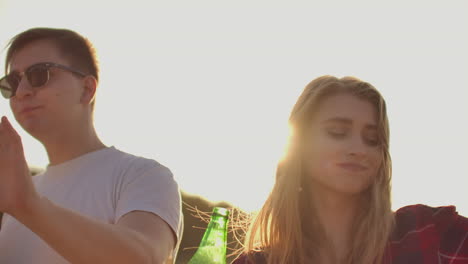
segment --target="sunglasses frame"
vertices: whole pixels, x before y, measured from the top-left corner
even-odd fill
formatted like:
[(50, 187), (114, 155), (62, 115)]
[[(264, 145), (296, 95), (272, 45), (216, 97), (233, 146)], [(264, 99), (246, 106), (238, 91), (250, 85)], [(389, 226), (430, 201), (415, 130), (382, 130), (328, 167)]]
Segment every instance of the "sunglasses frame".
[[(49, 62), (39, 62), (41, 63), (36, 63), (28, 67), (25, 71), (21, 72), (12, 72), (6, 75), (0, 79), (0, 91), (4, 98), (9, 99), (15, 96), (18, 87), (11, 87), (6, 79), (13, 75), (17, 75), (19, 78), (18, 85), (22, 78), (26, 75), (26, 78), (31, 87), (40, 87), (46, 85), (50, 79), (50, 68), (56, 68), (64, 70), (74, 74), (78, 76), (83, 77), (88, 76), (83, 73), (68, 66), (60, 64)], [(47, 77), (45, 82), (42, 84), (33, 86), (30, 81), (28, 75), (35, 67), (44, 67), (46, 70)], [(5, 82), (9, 85), (7, 86), (3, 86), (2, 83)], [(11, 92), (8, 97), (7, 92)]]

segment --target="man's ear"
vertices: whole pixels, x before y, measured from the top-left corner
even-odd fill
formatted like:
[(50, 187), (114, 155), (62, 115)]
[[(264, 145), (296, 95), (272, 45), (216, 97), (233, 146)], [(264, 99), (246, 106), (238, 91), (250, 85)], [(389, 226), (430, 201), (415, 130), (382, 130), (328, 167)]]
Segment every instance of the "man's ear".
[(83, 77), (83, 82), (84, 86), (83, 87), (83, 91), (80, 102), (84, 104), (90, 104), (94, 101), (96, 93), (97, 85), (97, 81), (94, 76), (90, 75)]

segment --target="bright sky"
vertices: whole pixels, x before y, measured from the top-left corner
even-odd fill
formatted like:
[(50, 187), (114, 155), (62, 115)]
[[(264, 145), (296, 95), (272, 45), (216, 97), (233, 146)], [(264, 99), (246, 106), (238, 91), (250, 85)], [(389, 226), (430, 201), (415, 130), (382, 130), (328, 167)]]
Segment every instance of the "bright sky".
[[(90, 38), (98, 49), (101, 65), (101, 79), (96, 108), (96, 127), (104, 142), (128, 152), (153, 158), (171, 168), (182, 189), (215, 200), (226, 200), (248, 210), (257, 210), (273, 184), (275, 166), (282, 152), (287, 135), (287, 118), (292, 107), (303, 88), (309, 81), (323, 74), (340, 76), (353, 75), (374, 84), (387, 99), (391, 129), (391, 150), (393, 161), (393, 209), (409, 204), (422, 203), (435, 206), (454, 204), (462, 214), (468, 215), (468, 77), (468, 2), (463, 0), (379, 1), (263, 1), (247, 0), (149, 1), (137, 0), (121, 2), (116, 1), (0, 0), (0, 46), (4, 47), (12, 36), (31, 27), (41, 26), (70, 28)], [(43, 167), (47, 165), (47, 158), (43, 147), (20, 129), (19, 124), (13, 123), (22, 135), (27, 159), (31, 165)], [(6, 99), (0, 102), (0, 114), (13, 118)], [(3, 64), (5, 51), (0, 58)]]

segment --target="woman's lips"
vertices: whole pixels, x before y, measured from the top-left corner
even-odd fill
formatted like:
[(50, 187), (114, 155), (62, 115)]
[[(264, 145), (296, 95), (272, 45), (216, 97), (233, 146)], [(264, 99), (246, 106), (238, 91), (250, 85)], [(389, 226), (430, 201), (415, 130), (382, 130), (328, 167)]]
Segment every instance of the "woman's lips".
[(355, 172), (360, 171), (366, 170), (367, 168), (367, 167), (358, 163), (347, 162), (345, 163), (338, 163), (337, 165), (342, 168), (347, 170)]

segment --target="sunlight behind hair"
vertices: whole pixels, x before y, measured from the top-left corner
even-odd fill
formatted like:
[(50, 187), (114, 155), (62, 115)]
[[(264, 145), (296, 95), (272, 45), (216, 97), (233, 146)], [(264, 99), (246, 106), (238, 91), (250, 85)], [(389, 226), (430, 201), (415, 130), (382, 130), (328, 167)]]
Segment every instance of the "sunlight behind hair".
[[(0, 4), (0, 44), (3, 48), (12, 36), (31, 27), (43, 26), (71, 28), (89, 38), (95, 45), (100, 59), (101, 79), (97, 94), (95, 117), (96, 127), (104, 142), (126, 151), (156, 159), (171, 168), (182, 189), (215, 200), (225, 200), (248, 210), (258, 210), (272, 187), (277, 162), (281, 157), (288, 133), (287, 119), (294, 103), (305, 85), (317, 76), (328, 74), (339, 76), (353, 75), (369, 82), (379, 89), (387, 101), (391, 132), (390, 143), (393, 162), (393, 207), (398, 208), (406, 204), (425, 203), (435, 206), (455, 203), (460, 213), (468, 215), (468, 203), (465, 190), (468, 183), (465, 149), (468, 149), (466, 106), (468, 81), (465, 77), (468, 69), (467, 3), (462, 1), (430, 2), (426, 1), (379, 3), (360, 1), (353, 3), (330, 1), (301, 1), (293, 2), (247, 1), (223, 2), (207, 0), (191, 2), (136, 1), (110, 4), (88, 0), (72, 7), (65, 1), (2, 0)], [(47, 156), (42, 146), (20, 129), (28, 163), (43, 167), (47, 165)], [(13, 118), (7, 101), (0, 101), (0, 114)]]

